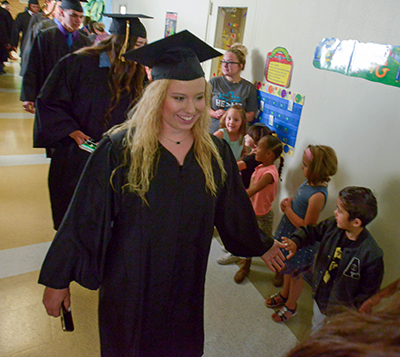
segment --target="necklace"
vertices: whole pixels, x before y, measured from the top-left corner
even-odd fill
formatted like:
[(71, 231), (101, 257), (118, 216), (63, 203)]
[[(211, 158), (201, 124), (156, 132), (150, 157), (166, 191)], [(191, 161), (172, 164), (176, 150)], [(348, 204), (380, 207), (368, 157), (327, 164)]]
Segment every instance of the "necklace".
[(191, 132), (187, 137), (180, 141), (175, 141), (161, 134), (160, 135), (166, 139), (176, 144), (177, 145), (179, 145), (184, 141), (189, 138), (192, 134)]

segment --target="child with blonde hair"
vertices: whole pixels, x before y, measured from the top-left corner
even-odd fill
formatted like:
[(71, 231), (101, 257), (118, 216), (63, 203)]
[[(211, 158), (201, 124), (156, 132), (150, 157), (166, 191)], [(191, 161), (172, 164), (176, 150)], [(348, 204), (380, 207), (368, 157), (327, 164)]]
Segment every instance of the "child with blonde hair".
[(218, 137), (227, 141), (233, 152), (235, 159), (238, 160), (243, 156), (245, 151), (244, 142), (244, 137), (246, 133), (246, 114), (244, 109), (239, 105), (234, 105), (227, 110), (220, 120), (220, 129), (213, 134)]

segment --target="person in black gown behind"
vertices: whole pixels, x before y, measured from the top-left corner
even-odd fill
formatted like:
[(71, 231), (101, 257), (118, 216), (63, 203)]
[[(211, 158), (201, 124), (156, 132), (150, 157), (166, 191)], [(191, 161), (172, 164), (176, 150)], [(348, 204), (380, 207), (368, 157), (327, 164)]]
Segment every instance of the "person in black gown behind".
[[(84, 166), (90, 154), (78, 147), (90, 138), (96, 142), (100, 141), (102, 134), (115, 125), (122, 123), (125, 119), (125, 111), (142, 95), (145, 72), (143, 67), (132, 61), (125, 61), (122, 56), (126, 51), (141, 47), (146, 43), (146, 30), (137, 15), (119, 15), (105, 14), (114, 18), (110, 28), (111, 36), (96, 45), (84, 48), (64, 57), (56, 66), (45, 83), (36, 101), (37, 110), (34, 129), (34, 146), (52, 149), (52, 158), (49, 174), (49, 186), (54, 228), (58, 228), (67, 209)], [(129, 22), (129, 33), (125, 32)]]
[(199, 356), (203, 354), (204, 337), (203, 316), (205, 273), (215, 224), (227, 249), (237, 256), (261, 256), (272, 271), (282, 269), (284, 259), (278, 247), (284, 245), (271, 239), (263, 243), (251, 203), (243, 186), (233, 154), (226, 142), (208, 133), (210, 93), (200, 62), (221, 54), (187, 31), (183, 31), (127, 54), (127, 58), (152, 68), (153, 82), (148, 85), (140, 101), (124, 124), (111, 130), (90, 157), (68, 211), (43, 263), (39, 283), (46, 285), (43, 300), (48, 315), (58, 317), (62, 303), (67, 310), (71, 304), (69, 286), (72, 280), (89, 289), (99, 289), (99, 324), (102, 356), (138, 356), (142, 357)]
[(20, 99), (25, 110), (31, 113), (35, 114), (35, 101), (39, 93), (47, 78), (55, 66), (62, 57), (77, 50), (92, 44), (90, 40), (85, 36), (80, 34), (78, 30), (81, 24), (83, 16), (83, 9), (79, 0), (62, 0), (57, 10), (60, 21), (54, 27), (50, 27), (38, 33), (33, 42), (26, 65), (22, 62), (21, 74), (23, 74)]

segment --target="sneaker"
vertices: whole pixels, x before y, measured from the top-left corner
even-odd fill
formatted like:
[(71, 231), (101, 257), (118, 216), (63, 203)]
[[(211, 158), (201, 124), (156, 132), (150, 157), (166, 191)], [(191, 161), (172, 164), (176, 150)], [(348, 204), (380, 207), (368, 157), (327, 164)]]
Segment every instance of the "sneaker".
[(235, 263), (241, 260), (241, 258), (239, 257), (237, 257), (228, 252), (228, 253), (225, 254), (221, 256), (216, 260), (218, 264), (225, 265)]

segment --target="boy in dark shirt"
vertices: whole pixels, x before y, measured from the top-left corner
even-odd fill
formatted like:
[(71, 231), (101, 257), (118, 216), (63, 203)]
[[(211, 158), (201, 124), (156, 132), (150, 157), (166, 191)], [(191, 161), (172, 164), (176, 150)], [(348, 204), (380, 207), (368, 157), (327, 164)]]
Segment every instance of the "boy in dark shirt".
[(316, 332), (322, 325), (327, 315), (333, 313), (333, 309), (339, 305), (344, 305), (358, 309), (362, 303), (378, 291), (383, 277), (384, 267), (382, 250), (365, 227), (369, 223), (377, 216), (377, 201), (371, 191), (367, 188), (353, 186), (342, 189), (339, 193), (335, 215), (317, 225), (312, 225), (301, 227), (292, 234), (290, 238), (282, 239), (290, 252), (287, 259), (293, 257), (297, 250), (306, 246), (310, 246), (317, 242), (321, 243), (314, 263), (313, 282), (314, 314), (312, 321), (312, 333)]

